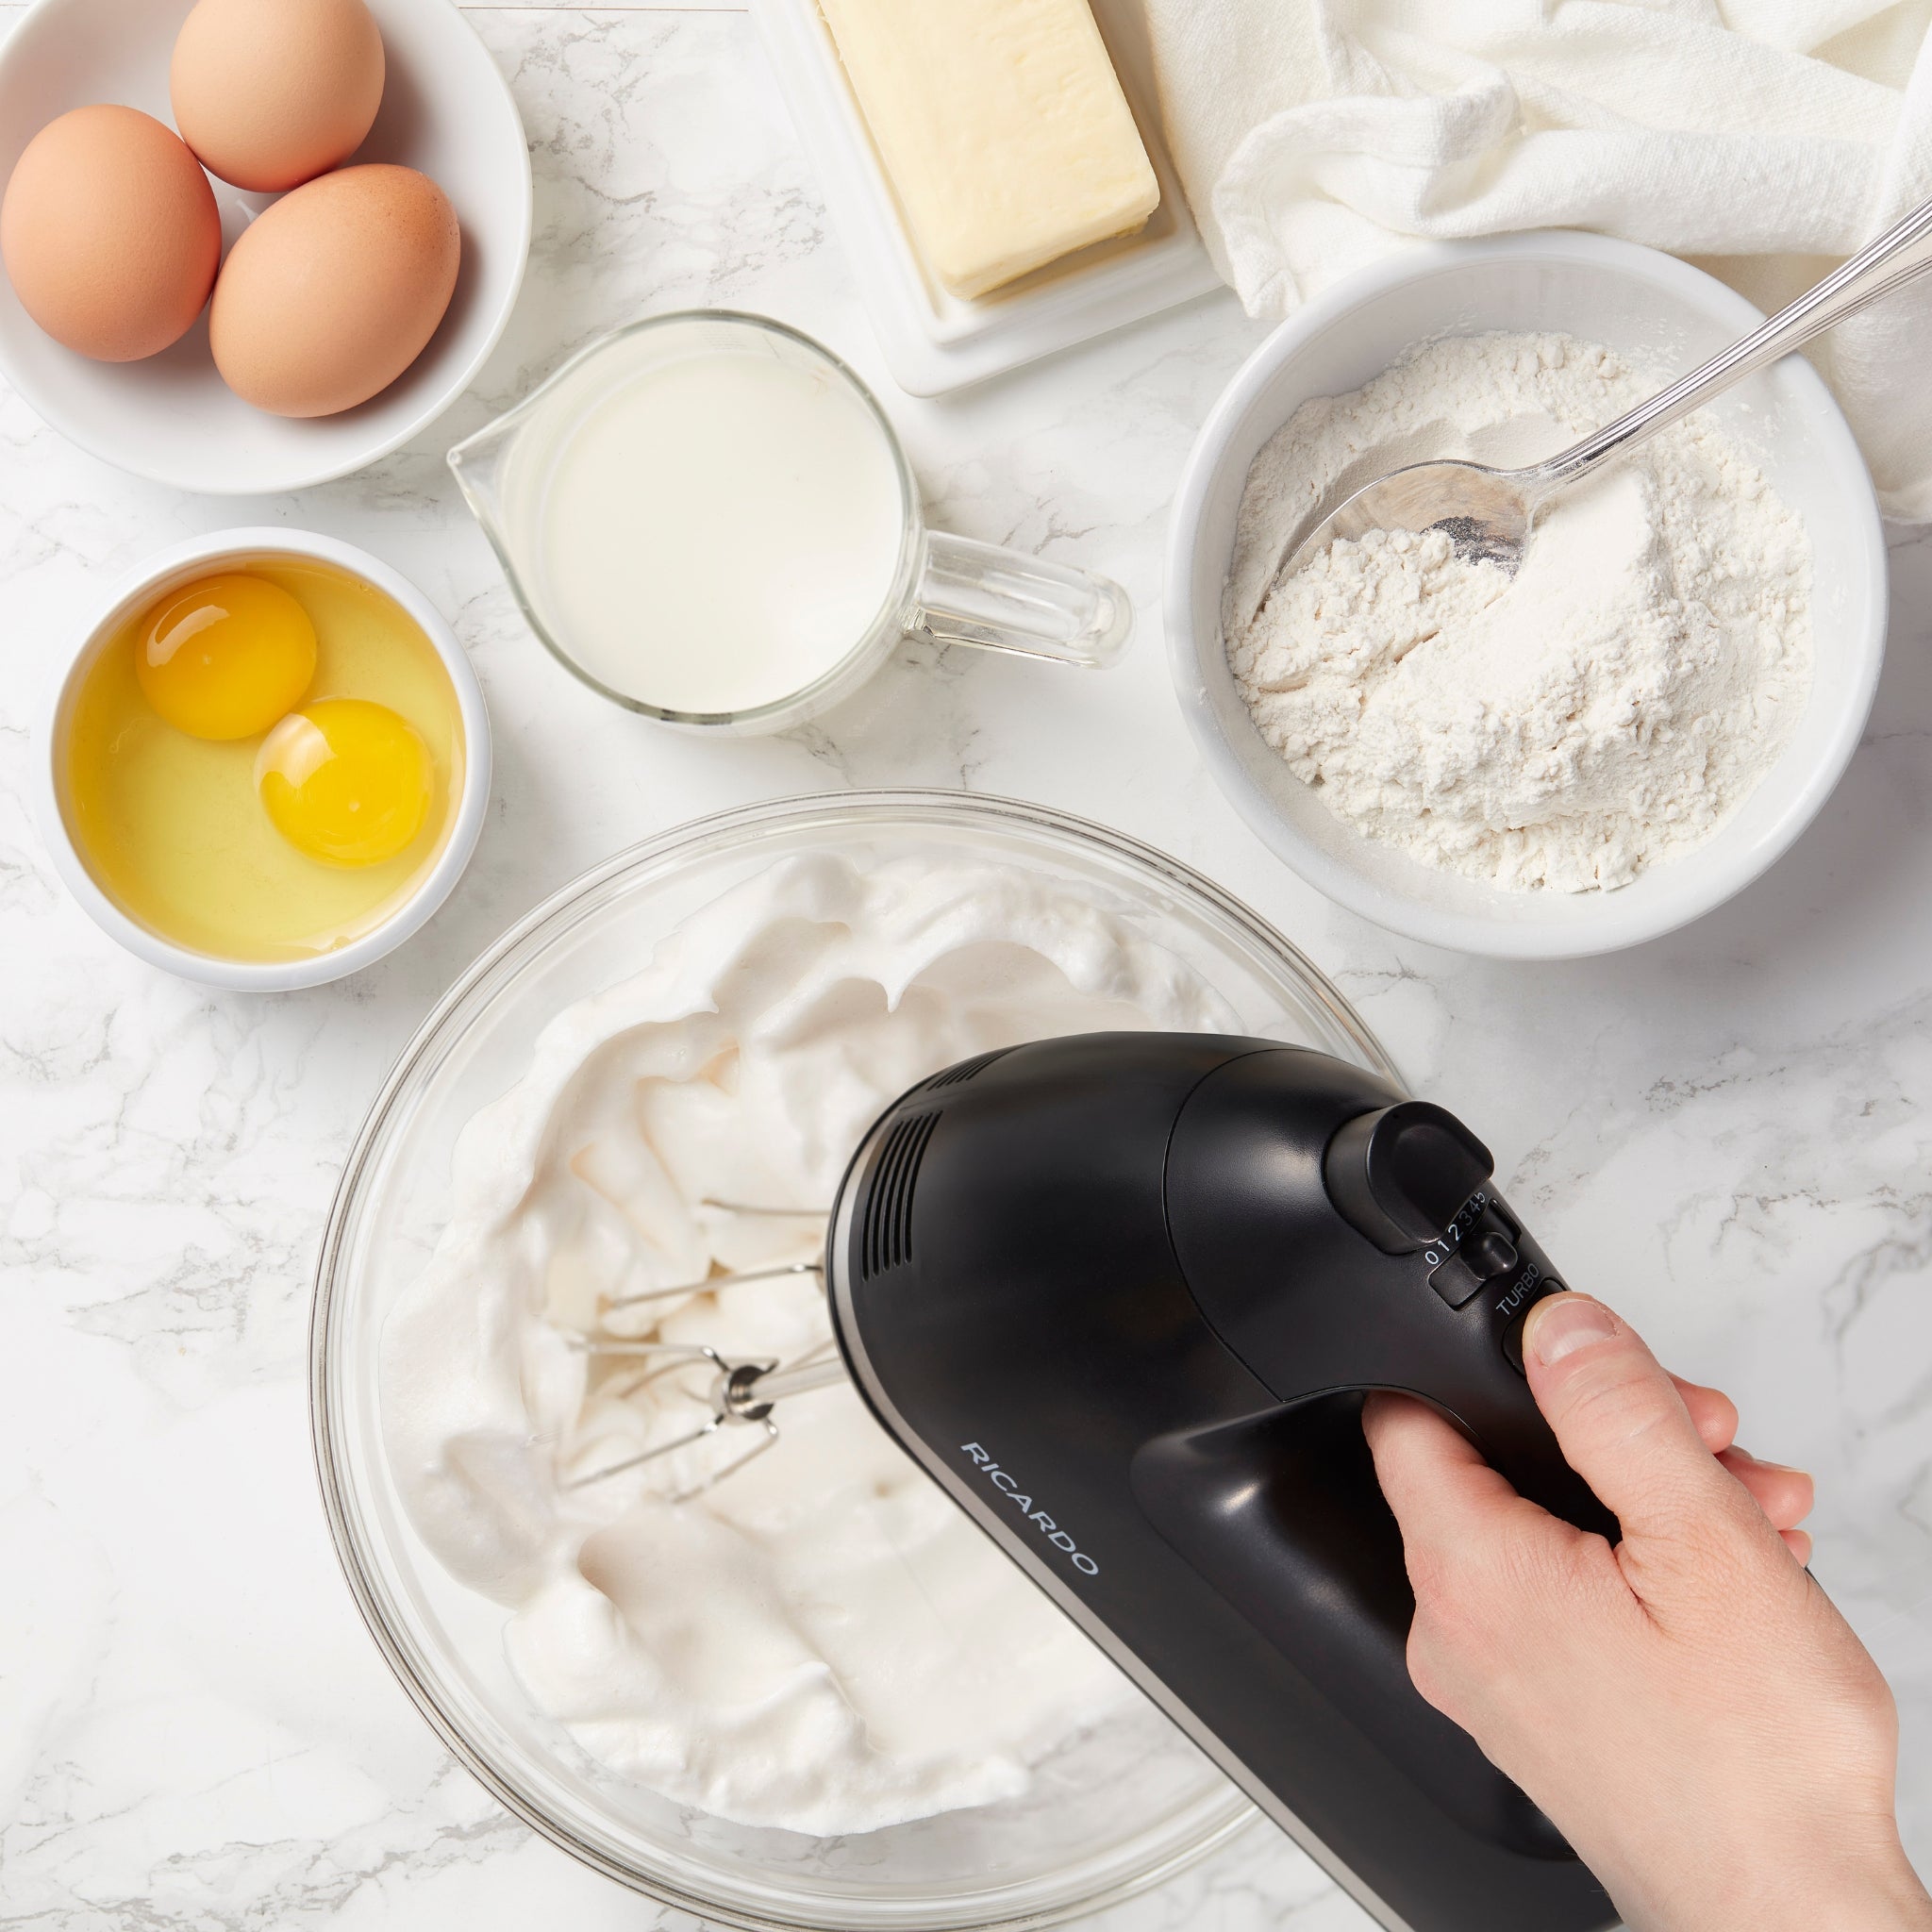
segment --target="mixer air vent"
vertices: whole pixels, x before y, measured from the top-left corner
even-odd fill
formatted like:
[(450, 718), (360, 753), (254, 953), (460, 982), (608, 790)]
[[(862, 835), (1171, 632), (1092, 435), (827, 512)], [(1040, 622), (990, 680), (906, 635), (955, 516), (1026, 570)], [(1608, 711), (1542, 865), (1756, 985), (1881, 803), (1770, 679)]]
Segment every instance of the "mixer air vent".
[(915, 1184), (923, 1157), (941, 1115), (936, 1111), (901, 1118), (891, 1130), (880, 1156), (866, 1206), (861, 1255), (861, 1280), (907, 1263), (911, 1258), (911, 1217)]
[(963, 1061), (934, 1076), (925, 1083), (925, 1091), (931, 1091), (961, 1084), (971, 1079), (986, 1067), (1012, 1049), (999, 1048)]

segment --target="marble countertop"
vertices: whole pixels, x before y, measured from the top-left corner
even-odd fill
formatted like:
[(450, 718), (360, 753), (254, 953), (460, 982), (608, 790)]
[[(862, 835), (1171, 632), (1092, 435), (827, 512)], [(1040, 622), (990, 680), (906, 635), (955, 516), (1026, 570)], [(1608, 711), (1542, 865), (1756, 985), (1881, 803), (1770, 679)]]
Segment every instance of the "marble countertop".
[[(913, 402), (893, 390), (745, 14), (722, 5), (482, 8), (471, 16), (513, 85), (535, 150), (536, 253), (510, 331), (475, 389), (428, 435), (364, 474), (296, 497), (219, 503), (137, 482), (80, 455), (0, 392), (0, 1922), (38, 1932), (394, 1924), (479, 1932), (689, 1925), (575, 1865), (504, 1814), (442, 1752), (378, 1659), (334, 1567), (310, 1470), (305, 1351), (311, 1265), (338, 1168), (380, 1075), (441, 989), (505, 924), (581, 869), (628, 842), (714, 808), (783, 793), (902, 782), (1018, 794), (1107, 820), (1180, 855), (1251, 901), (1338, 978), (1424, 1092), (1451, 1099), (1493, 1142), (1507, 1187), (1574, 1282), (1616, 1301), (1678, 1369), (1735, 1393), (1752, 1446), (1819, 1474), (1816, 1571), (1890, 1672), (1903, 1705), (1907, 1843), (1932, 1866), (1932, 541), (1897, 544), (1890, 658), (1867, 741), (1817, 826), (1764, 881), (1686, 933), (1610, 959), (1538, 967), (1476, 962), (1396, 940), (1330, 907), (1273, 862), (1211, 787), (1174, 705), (1158, 631), (1158, 554), (1168, 497), (1196, 425), (1259, 331), (1216, 297), (951, 401)], [(1141, 632), (1124, 668), (1088, 678), (974, 653), (906, 648), (871, 688), (817, 725), (776, 740), (702, 744), (659, 732), (563, 677), (528, 637), (441, 455), (587, 337), (648, 308), (714, 303), (778, 313), (846, 355), (889, 402), (941, 525), (1097, 567), (1130, 588)], [(360, 977), (308, 995), (209, 994), (124, 957), (64, 895), (30, 824), (29, 725), (48, 660), (92, 591), (173, 539), (241, 522), (312, 526), (367, 547), (412, 577), (453, 620), (484, 681), (496, 727), (497, 795), (472, 871), (426, 933)], [(1260, 1832), (1162, 1891), (1090, 1924), (1089, 1932), (1362, 1931), (1367, 1922), (1273, 1833)]]

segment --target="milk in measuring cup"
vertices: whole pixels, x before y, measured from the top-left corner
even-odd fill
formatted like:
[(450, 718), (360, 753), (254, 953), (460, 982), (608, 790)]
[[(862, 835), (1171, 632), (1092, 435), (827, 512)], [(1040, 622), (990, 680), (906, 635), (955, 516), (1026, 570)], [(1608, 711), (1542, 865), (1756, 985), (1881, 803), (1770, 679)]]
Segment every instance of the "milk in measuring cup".
[(724, 351), (691, 353), (639, 371), (554, 432), (544, 488), (524, 510), (535, 527), (511, 535), (533, 555), (536, 596), (556, 640), (591, 677), (620, 694), (666, 710), (712, 715), (758, 708), (799, 691), (831, 670), (868, 634), (894, 585), (908, 525), (898, 466), (889, 439), (860, 396), (824, 373), (760, 355)]

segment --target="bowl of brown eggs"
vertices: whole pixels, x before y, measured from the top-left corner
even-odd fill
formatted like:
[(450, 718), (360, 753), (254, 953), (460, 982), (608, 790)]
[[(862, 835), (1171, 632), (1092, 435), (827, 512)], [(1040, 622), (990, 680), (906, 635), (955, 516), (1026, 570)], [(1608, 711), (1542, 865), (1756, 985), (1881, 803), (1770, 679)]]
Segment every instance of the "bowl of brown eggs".
[(43, 420), (90, 453), (139, 475), (209, 494), (273, 494), (361, 469), (426, 426), (462, 391), (502, 335), (522, 280), (531, 226), (530, 169), (520, 116), (491, 55), (450, 0), (38, 0), (0, 49), (0, 371)]

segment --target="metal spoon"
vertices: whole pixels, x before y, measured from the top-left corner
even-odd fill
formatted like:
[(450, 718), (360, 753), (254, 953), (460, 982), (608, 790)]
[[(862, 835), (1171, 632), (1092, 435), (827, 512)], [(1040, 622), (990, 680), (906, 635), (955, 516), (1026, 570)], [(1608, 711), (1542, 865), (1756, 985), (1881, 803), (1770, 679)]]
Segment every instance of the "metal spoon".
[(1513, 575), (1521, 562), (1540, 511), (1549, 499), (1686, 416), (1748, 375), (1783, 357), (1878, 298), (1932, 269), (1932, 201), (1915, 210), (1781, 311), (1644, 403), (1538, 465), (1504, 470), (1461, 460), (1437, 460), (1403, 467), (1371, 482), (1316, 518), (1307, 534), (1287, 546), (1260, 601), (1339, 538), (1357, 539), (1372, 530), (1444, 531), (1465, 558), (1495, 563)]

